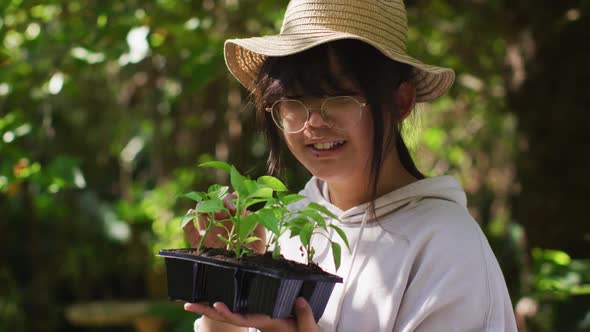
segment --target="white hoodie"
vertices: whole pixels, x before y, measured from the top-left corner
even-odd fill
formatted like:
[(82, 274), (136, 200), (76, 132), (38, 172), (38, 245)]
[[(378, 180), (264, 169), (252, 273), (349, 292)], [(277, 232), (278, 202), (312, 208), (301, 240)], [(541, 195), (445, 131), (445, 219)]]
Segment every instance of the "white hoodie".
[[(300, 193), (309, 198), (293, 204), (293, 208), (298, 208), (312, 201), (324, 205), (341, 219), (331, 221), (346, 232), (351, 248), (349, 253), (337, 235), (328, 235), (343, 247), (340, 270), (335, 271), (331, 250), (327, 239), (317, 235), (312, 238), (312, 244), (316, 249), (315, 261), (325, 270), (343, 277), (345, 282), (336, 285), (319, 324), (326, 331), (394, 331), (398, 332), (421, 331), (429, 332), (500, 331), (517, 332), (512, 305), (500, 267), (481, 229), (466, 208), (466, 195), (457, 180), (450, 175), (423, 179), (393, 191), (377, 199), (375, 204), (378, 221), (367, 220), (368, 203), (343, 211), (330, 203), (326, 184), (313, 176)], [(286, 236), (281, 239), (282, 253), (286, 258), (302, 262), (306, 260), (301, 254), (299, 241)]]
[[(517, 331), (512, 305), (501, 270), (485, 236), (466, 208), (466, 196), (461, 186), (453, 176), (440, 176), (420, 180), (378, 198), (375, 205), (378, 221), (366, 221), (368, 203), (343, 211), (330, 203), (326, 184), (313, 176), (300, 193), (312, 201), (324, 205), (341, 219), (333, 222), (345, 231), (351, 247), (351, 252), (347, 251), (337, 235), (330, 236), (343, 247), (340, 269), (335, 271), (331, 250), (327, 240), (321, 236), (314, 236), (312, 243), (316, 249), (315, 261), (325, 270), (344, 277), (344, 284), (337, 284), (319, 324), (326, 332), (333, 331), (438, 331)], [(285, 236), (281, 249), (287, 258), (305, 262), (299, 249), (300, 243)], [(309, 201), (304, 200), (293, 204), (304, 205)]]

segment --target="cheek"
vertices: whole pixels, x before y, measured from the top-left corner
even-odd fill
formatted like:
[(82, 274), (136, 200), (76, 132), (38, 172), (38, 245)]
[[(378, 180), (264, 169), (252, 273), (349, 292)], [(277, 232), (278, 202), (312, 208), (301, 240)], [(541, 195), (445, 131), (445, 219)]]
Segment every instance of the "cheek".
[(285, 142), (287, 146), (292, 153), (296, 153), (296, 150), (300, 147), (302, 143), (300, 142), (303, 140), (302, 135), (298, 134), (283, 134), (282, 138)]
[(357, 136), (358, 138), (361, 142), (363, 146), (372, 146), (373, 134), (373, 128), (372, 117), (370, 113), (367, 113), (363, 118), (357, 131)]
[(356, 149), (356, 154), (359, 161), (370, 162), (373, 150), (373, 127), (372, 118), (369, 114), (369, 116), (363, 118), (360, 124), (357, 128), (354, 133), (354, 138)]

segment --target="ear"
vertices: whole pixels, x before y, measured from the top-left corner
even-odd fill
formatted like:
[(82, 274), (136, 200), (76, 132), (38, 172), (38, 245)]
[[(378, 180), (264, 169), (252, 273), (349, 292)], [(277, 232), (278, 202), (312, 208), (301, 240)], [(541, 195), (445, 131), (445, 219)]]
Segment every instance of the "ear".
[(416, 101), (416, 90), (414, 85), (410, 82), (403, 82), (399, 86), (395, 95), (395, 101), (399, 108), (400, 112), (400, 122), (406, 119), (414, 108)]

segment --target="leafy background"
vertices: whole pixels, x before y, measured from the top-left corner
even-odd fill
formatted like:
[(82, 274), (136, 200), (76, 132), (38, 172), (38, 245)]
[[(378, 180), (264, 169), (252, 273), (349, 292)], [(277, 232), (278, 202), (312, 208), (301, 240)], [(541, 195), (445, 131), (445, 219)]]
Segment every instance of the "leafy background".
[[(57, 0), (2, 0), (0, 10), (0, 331), (131, 331), (131, 324), (85, 326), (67, 315), (77, 304), (92, 303), (106, 310), (114, 303), (147, 304), (141, 316), (161, 320), (165, 331), (188, 331), (194, 318), (165, 300), (163, 261), (155, 255), (159, 249), (186, 246), (178, 225), (188, 206), (174, 195), (205, 187), (215, 181), (227, 181), (223, 174), (196, 168), (196, 164), (213, 159), (229, 161), (253, 177), (263, 174), (266, 146), (256, 127), (246, 91), (230, 76), (224, 64), (222, 50), (224, 39), (277, 33), (287, 0), (131, 0), (127, 1)], [(420, 170), (429, 175), (454, 174), (467, 190), (470, 211), (485, 231), (505, 274), (521, 331), (590, 331), (590, 225), (587, 213), (590, 184), (588, 143), (590, 59), (590, 1), (507, 0), (406, 0), (410, 26), (409, 51), (424, 61), (454, 68), (459, 76), (449, 95), (431, 104), (419, 105), (404, 130)], [(284, 180), (292, 191), (299, 190), (309, 175), (292, 161)]]

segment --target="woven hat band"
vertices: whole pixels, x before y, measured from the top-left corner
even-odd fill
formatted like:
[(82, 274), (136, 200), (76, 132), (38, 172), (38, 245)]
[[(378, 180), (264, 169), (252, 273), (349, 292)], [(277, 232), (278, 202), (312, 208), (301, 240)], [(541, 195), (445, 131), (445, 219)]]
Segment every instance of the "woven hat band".
[(362, 0), (291, 0), (287, 8), (280, 33), (282, 35), (308, 34), (315, 31), (334, 31), (353, 34), (367, 39), (376, 41), (396, 52), (405, 53), (407, 41), (407, 21), (405, 7), (401, 0), (378, 1)]

